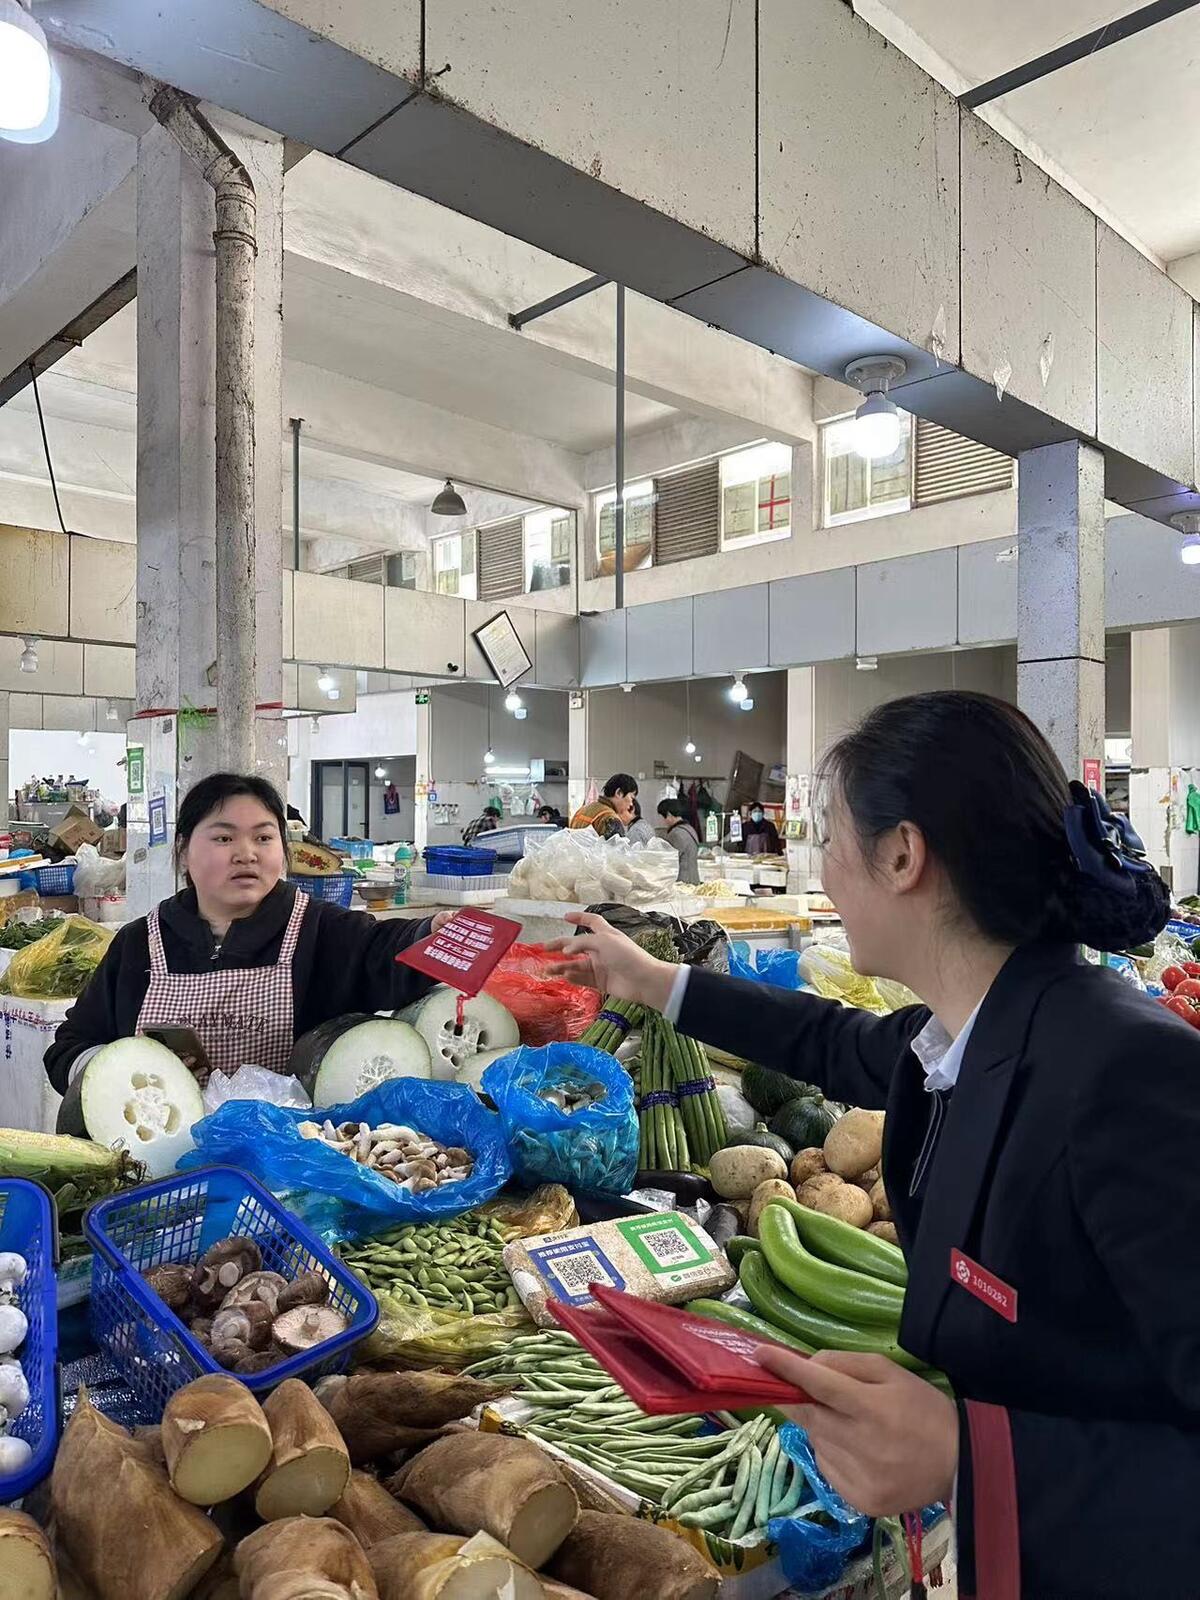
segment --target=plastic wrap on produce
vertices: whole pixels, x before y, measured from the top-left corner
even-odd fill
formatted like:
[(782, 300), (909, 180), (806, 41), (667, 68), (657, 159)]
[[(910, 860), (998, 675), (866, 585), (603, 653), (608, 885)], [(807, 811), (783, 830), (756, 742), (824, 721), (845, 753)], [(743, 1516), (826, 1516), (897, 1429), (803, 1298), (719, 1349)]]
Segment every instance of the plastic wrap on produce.
[(656, 839), (642, 846), (623, 838), (603, 840), (591, 829), (561, 830), (540, 841), (531, 839), (526, 855), (516, 864), (509, 880), (509, 896), (537, 900), (583, 903), (610, 900), (634, 906), (650, 906), (669, 898), (674, 891), (678, 870), (678, 853), (664, 841)]
[(624, 1193), (637, 1169), (638, 1131), (633, 1082), (627, 1071), (605, 1052), (578, 1044), (558, 1043), (539, 1049), (522, 1048), (487, 1067), (482, 1082), (484, 1091), (496, 1105), (508, 1139), (517, 1177), (524, 1183), (562, 1183), (582, 1193)]

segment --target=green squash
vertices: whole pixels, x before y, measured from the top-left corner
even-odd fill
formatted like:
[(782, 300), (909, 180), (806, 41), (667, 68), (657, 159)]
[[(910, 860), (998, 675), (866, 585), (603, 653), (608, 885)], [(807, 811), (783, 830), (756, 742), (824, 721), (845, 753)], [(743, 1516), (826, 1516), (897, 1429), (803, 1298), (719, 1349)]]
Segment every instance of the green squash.
[(741, 1093), (760, 1116), (770, 1118), (790, 1101), (816, 1092), (811, 1085), (785, 1074), (752, 1062), (743, 1069), (741, 1079)]
[(799, 1149), (823, 1146), (825, 1138), (837, 1120), (838, 1113), (818, 1091), (804, 1097), (790, 1100), (776, 1112), (769, 1122), (769, 1131)]

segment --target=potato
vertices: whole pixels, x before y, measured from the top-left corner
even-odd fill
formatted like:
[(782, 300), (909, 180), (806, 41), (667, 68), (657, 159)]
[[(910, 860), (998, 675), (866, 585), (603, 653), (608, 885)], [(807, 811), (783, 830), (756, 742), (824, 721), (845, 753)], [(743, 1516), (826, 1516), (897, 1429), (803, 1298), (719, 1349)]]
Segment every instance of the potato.
[(880, 1178), (880, 1168), (877, 1166), (850, 1180), (869, 1194)]
[(873, 1209), (875, 1219), (879, 1221), (892, 1222), (892, 1213), (882, 1177), (872, 1186), (869, 1195)]
[(837, 1187), (830, 1186), (823, 1188), (804, 1203), (811, 1209), (833, 1216), (857, 1228), (865, 1228), (873, 1219), (873, 1210), (868, 1196), (855, 1184), (842, 1182)]
[(757, 1237), (759, 1219), (763, 1210), (768, 1203), (779, 1198), (795, 1199), (795, 1191), (789, 1183), (781, 1179), (768, 1179), (757, 1186), (751, 1198), (749, 1217), (749, 1229), (752, 1236)]
[(770, 1179), (786, 1180), (787, 1166), (782, 1157), (772, 1150), (754, 1146), (733, 1146), (719, 1150), (711, 1158), (709, 1168), (712, 1186), (722, 1198), (733, 1200), (749, 1199), (760, 1184)]
[(895, 1245), (899, 1246), (900, 1242), (897, 1230), (894, 1223), (890, 1221), (880, 1220), (868, 1225), (866, 1231)]
[(810, 1178), (828, 1170), (823, 1151), (818, 1147), (809, 1147), (798, 1152), (793, 1159), (789, 1173), (790, 1181), (797, 1189)]
[(824, 1155), (829, 1170), (847, 1179), (857, 1178), (873, 1167), (879, 1167), (882, 1151), (884, 1112), (854, 1108), (848, 1111), (834, 1124), (824, 1143)]
[(835, 1174), (829, 1173), (821, 1173), (815, 1175), (800, 1186), (797, 1192), (797, 1198), (802, 1204), (810, 1205), (813, 1197), (826, 1189), (841, 1187), (844, 1181)]

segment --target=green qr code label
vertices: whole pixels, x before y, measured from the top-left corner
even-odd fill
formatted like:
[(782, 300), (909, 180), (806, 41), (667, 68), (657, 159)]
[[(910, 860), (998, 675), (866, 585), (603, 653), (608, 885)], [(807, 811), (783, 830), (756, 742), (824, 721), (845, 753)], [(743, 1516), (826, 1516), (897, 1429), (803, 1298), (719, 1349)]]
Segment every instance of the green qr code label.
[(618, 1223), (618, 1230), (650, 1272), (656, 1275), (667, 1275), (710, 1263), (714, 1257), (676, 1213), (631, 1219)]

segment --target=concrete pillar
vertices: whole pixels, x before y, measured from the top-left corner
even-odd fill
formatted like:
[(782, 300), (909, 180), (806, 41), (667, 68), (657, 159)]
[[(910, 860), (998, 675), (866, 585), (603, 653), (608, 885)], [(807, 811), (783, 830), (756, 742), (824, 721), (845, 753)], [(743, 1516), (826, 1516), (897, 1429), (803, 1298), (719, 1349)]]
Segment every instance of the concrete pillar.
[[(216, 655), (215, 588), (214, 209), (212, 191), (170, 133), (156, 125), (139, 139), (137, 226), (138, 295), (137, 618), (137, 712), (214, 707), (213, 667)], [(282, 698), (282, 529), (280, 431), (282, 423), (282, 139), (217, 124), (248, 166), (256, 188), (258, 239), (255, 330), (256, 682), (259, 704), (278, 709)], [(209, 724), (193, 729), (180, 756), (180, 792), (214, 766), (215, 741)], [(282, 731), (268, 709), (259, 734), (258, 769), (286, 786), (286, 747), (279, 744)]]
[(1103, 458), (1094, 447), (1073, 441), (1024, 452), (1019, 459), (1018, 524), (1018, 703), (1043, 730), (1071, 779), (1083, 779), (1085, 760), (1103, 760), (1105, 723), (1105, 546)]
[[(812, 782), (817, 759), (815, 705), (815, 668), (788, 668), (786, 698), (786, 752), (785, 829), (790, 891), (806, 892), (810, 880), (819, 874), (819, 856), (812, 843)], [(803, 837), (796, 833), (802, 826)]]
[(589, 695), (587, 691), (571, 691), (568, 700), (568, 781), (567, 814), (569, 819), (585, 802), (589, 779)]
[(1153, 862), (1181, 896), (1197, 893), (1200, 876), (1200, 837), (1186, 834), (1186, 797), (1191, 782), (1200, 787), (1200, 708), (1194, 688), (1200, 677), (1200, 624), (1194, 623), (1168, 628), (1134, 632), (1131, 636), (1131, 712), (1132, 762), (1130, 780), (1130, 814)]

